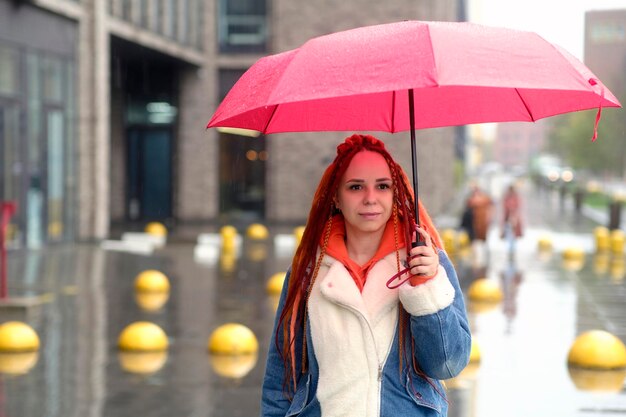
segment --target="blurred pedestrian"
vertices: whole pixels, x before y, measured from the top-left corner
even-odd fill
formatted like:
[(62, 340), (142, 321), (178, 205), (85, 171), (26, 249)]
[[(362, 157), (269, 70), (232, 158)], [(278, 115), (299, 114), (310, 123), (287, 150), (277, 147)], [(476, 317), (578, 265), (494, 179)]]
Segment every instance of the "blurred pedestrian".
[(477, 184), (473, 184), (471, 188), (471, 192), (466, 204), (467, 208), (471, 211), (471, 228), (472, 232), (471, 236), (472, 248), (474, 256), (473, 260), (476, 265), (484, 265), (488, 263), (488, 248), (486, 244), (487, 237), (493, 214), (493, 202), (490, 196)]
[(507, 240), (509, 253), (511, 257), (514, 256), (515, 250), (515, 243), (517, 239), (523, 236), (523, 225), (521, 211), (521, 199), (514, 185), (510, 185), (507, 190), (503, 198), (502, 205), (503, 215), (502, 215), (501, 238)]
[(489, 195), (478, 185), (474, 184), (470, 195), (467, 201), (467, 206), (472, 210), (472, 225), (474, 237), (474, 240), (486, 241), (493, 213), (493, 202)]
[[(278, 308), (274, 329), (274, 336), (269, 349), (263, 386), (262, 417), (294, 415), (321, 416), (410, 415), (414, 416), (447, 415), (447, 401), (440, 380), (456, 376), (468, 363), (471, 339), (463, 297), (454, 268), (443, 249), (440, 237), (424, 207), (419, 205), (420, 227), (415, 226), (413, 192), (404, 171), (392, 158), (382, 142), (371, 136), (353, 135), (337, 147), (337, 156), (324, 173), (316, 191), (303, 237), (287, 275)], [(411, 247), (417, 233), (424, 242), (424, 246)], [(398, 286), (392, 285), (398, 280), (403, 284)]]

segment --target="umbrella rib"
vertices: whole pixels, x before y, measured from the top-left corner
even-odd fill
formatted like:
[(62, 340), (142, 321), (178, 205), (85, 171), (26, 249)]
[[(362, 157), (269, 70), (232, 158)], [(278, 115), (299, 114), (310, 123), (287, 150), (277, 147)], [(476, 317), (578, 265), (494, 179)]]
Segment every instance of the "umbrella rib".
[(537, 121), (536, 120), (533, 115), (529, 107), (524, 99), (520, 93), (519, 89), (517, 88), (515, 88), (515, 90), (520, 100), (523, 104), (528, 114), (533, 122)]
[(392, 92), (391, 115), (391, 132), (394, 133), (395, 133), (395, 100), (396, 92), (394, 89)]
[(268, 116), (267, 122), (262, 132), (264, 134), (266, 134), (268, 128), (275, 114), (278, 107), (278, 104), (276, 104), (273, 109), (271, 114), (269, 118)]

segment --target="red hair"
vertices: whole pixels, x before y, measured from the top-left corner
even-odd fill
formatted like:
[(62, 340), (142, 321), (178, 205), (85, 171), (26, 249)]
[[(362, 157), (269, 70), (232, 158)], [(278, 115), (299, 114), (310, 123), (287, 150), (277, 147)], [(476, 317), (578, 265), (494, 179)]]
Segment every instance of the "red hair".
[[(318, 259), (316, 258), (320, 242), (324, 238), (335, 210), (334, 202), (341, 180), (353, 157), (359, 152), (370, 151), (378, 153), (384, 157), (391, 171), (393, 186), (395, 211), (399, 228), (398, 233), (403, 233), (405, 242), (412, 242), (415, 226), (415, 212), (413, 191), (405, 172), (393, 159), (381, 141), (372, 136), (353, 134), (337, 147), (337, 154), (333, 162), (326, 168), (315, 193), (303, 236), (292, 262), (288, 289), (276, 332), (276, 344), (284, 363), (285, 373), (285, 384), (290, 392), (296, 388), (297, 361), (301, 359), (301, 371), (306, 372), (306, 338), (305, 333), (303, 337), (302, 358), (295, 358), (296, 329), (301, 329), (305, 332), (306, 320), (306, 304), (325, 250), (324, 244)], [(418, 201), (420, 225), (431, 237), (433, 245), (437, 248), (443, 248), (441, 239), (422, 203)], [(402, 350), (403, 329), (406, 318), (401, 315), (400, 324), (400, 347)], [(283, 343), (279, 346), (279, 335), (282, 331)], [(412, 367), (419, 373), (414, 362)]]

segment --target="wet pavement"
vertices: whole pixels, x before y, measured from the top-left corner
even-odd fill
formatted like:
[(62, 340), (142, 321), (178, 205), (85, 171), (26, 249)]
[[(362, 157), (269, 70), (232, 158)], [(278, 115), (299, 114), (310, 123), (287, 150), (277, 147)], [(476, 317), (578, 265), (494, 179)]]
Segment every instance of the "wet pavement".
[[(257, 416), (265, 357), (270, 340), (276, 299), (266, 293), (266, 280), (276, 272), (285, 271), (290, 262), (291, 252), (277, 249), (272, 240), (259, 244), (245, 239), (239, 257), (222, 256), (202, 262), (195, 260), (193, 243), (168, 244), (150, 256), (103, 250), (95, 245), (52, 246), (38, 252), (14, 252), (9, 259), (9, 294), (35, 300), (37, 305), (26, 310), (1, 311), (0, 321), (21, 317), (39, 333), (42, 347), (38, 354), (20, 357), (0, 355), (0, 416), (23, 417), (56, 416)], [(626, 341), (624, 256), (595, 255), (591, 232), (595, 224), (561, 204), (556, 193), (525, 191), (528, 227), (512, 261), (495, 227), (491, 232), (483, 258), (458, 252), (454, 259), (465, 292), (475, 278), (485, 277), (498, 281), (505, 293), (504, 301), (492, 306), (468, 304), (473, 336), (481, 351), (481, 362), (447, 383), (450, 399), (450, 416), (496, 417), (503, 416), (601, 416), (625, 414), (624, 372), (582, 374), (566, 367), (567, 352), (576, 336), (587, 329), (604, 329)], [(247, 325), (259, 339), (258, 356), (233, 359), (211, 356), (206, 349), (209, 336), (216, 327), (229, 321)], [(129, 324), (138, 320), (154, 322), (168, 334), (170, 346), (166, 354), (122, 355), (116, 347), (120, 332)], [(147, 269), (157, 269), (168, 275), (172, 287), (168, 300), (137, 299), (133, 289), (135, 275)], [(586, 253), (585, 265), (563, 265), (559, 252), (569, 246), (582, 247)], [(538, 254), (537, 239), (547, 235), (553, 240), (553, 252)], [(457, 222), (453, 217), (438, 219), (440, 228)]]

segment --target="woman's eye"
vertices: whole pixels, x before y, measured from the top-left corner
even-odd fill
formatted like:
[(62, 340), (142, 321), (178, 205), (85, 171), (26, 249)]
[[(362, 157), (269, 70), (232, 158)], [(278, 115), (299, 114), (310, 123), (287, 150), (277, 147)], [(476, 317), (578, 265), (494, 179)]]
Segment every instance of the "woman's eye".
[(363, 187), (361, 185), (357, 184), (353, 184), (349, 186), (349, 190), (359, 190)]
[(383, 184), (379, 184), (379, 189), (384, 190), (392, 188), (390, 184), (382, 183)]

